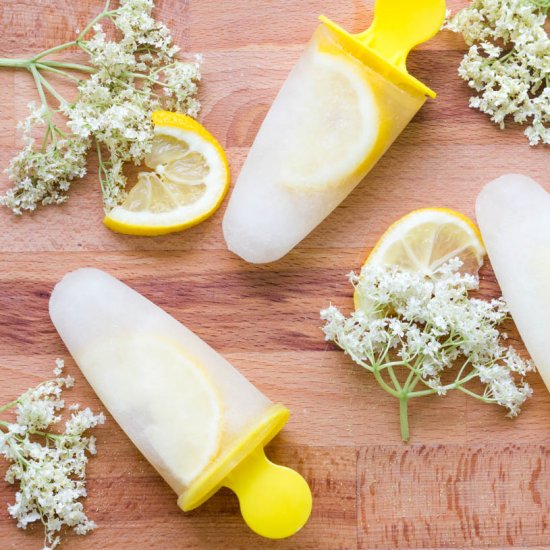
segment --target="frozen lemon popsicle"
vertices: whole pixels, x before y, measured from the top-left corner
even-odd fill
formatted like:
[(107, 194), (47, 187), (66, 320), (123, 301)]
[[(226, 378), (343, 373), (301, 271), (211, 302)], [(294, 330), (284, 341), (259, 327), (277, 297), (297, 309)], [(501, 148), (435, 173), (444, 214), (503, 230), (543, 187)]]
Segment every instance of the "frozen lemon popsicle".
[(229, 249), (248, 261), (256, 263), (275, 261), (286, 254), (324, 219), (350, 192), (369, 171), (424, 103), (427, 96), (435, 97), (434, 92), (407, 73), (406, 58), (411, 48), (435, 35), (444, 20), (445, 0), (377, 0), (374, 20), (370, 28), (362, 34), (351, 35), (325, 17), (277, 96), (259, 131), (239, 176), (223, 221), (224, 236)]
[(157, 306), (112, 276), (95, 269), (80, 269), (69, 274), (55, 287), (50, 300), (51, 319), (78, 365), (105, 405), (130, 438), (177, 494), (179, 506), (186, 512), (198, 506), (224, 485), (237, 492), (244, 520), (258, 534), (271, 538), (282, 538), (292, 535), (306, 523), (311, 510), (311, 493), (305, 480), (294, 470), (270, 463), (262, 449), (282, 428), (290, 413), (283, 405), (274, 404), (205, 342)]
[(550, 391), (550, 195), (538, 184), (529, 177), (517, 174), (509, 174), (496, 179), (484, 188), (477, 199), (476, 212), (478, 222), (489, 256), (503, 295), (510, 309), (513, 319), (538, 370)]

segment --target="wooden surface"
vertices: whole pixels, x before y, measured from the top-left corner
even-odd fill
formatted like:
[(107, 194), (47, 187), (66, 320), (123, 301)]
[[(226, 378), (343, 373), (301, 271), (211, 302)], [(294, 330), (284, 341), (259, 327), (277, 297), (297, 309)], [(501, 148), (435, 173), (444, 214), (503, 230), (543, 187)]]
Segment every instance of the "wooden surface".
[[(199, 509), (186, 515), (178, 510), (175, 496), (111, 419), (97, 431), (99, 455), (89, 465), (87, 510), (100, 527), (89, 537), (66, 535), (64, 549), (233, 549), (536, 548), (550, 547), (550, 397), (536, 374), (529, 377), (536, 393), (517, 420), (506, 419), (503, 408), (480, 405), (463, 394), (423, 400), (411, 406), (412, 441), (406, 446), (400, 442), (397, 405), (369, 375), (323, 341), (318, 313), (330, 301), (346, 309), (353, 303), (346, 274), (357, 267), (388, 224), (411, 209), (426, 206), (447, 206), (473, 216), (474, 199), (484, 183), (508, 171), (522, 171), (548, 186), (549, 149), (529, 147), (519, 128), (502, 132), (467, 106), (468, 89), (455, 73), (465, 46), (457, 36), (442, 33), (410, 55), (410, 71), (440, 93), (436, 101), (429, 101), (369, 176), (346, 201), (291, 254), (273, 266), (249, 266), (226, 251), (221, 232), (222, 209), (210, 220), (184, 233), (153, 239), (125, 237), (110, 232), (100, 222), (102, 214), (95, 163), (84, 181), (75, 184), (68, 204), (17, 219), (4, 209), (0, 213), (0, 384), (3, 403), (50, 375), (55, 357), (63, 357), (78, 384), (66, 397), (101, 410), (101, 405), (74, 364), (48, 318), (48, 298), (53, 285), (65, 272), (83, 266), (97, 266), (119, 277), (182, 321), (228, 358), (271, 399), (285, 403), (293, 412), (289, 425), (267, 450), (271, 458), (298, 469), (310, 482), (315, 501), (311, 519), (301, 533), (286, 541), (267, 541), (250, 533), (239, 516), (237, 500), (224, 489)], [(351, 31), (363, 31), (372, 17), (372, 0), (158, 0), (157, 16), (168, 23), (183, 51), (204, 53), (201, 119), (226, 148), (235, 177), (272, 99), (317, 24), (316, 16), (323, 12)], [(103, 2), (99, 0), (2, 0), (0, 4), (0, 57), (33, 52), (71, 39)], [(20, 145), (14, 128), (34, 93), (29, 74), (4, 70), (0, 72), (0, 167), (4, 167)], [(6, 513), (6, 505), (13, 501), (14, 488), (0, 481), (0, 549), (41, 549), (41, 526), (20, 532)], [(492, 296), (499, 292), (489, 266), (482, 270), (483, 295)], [(454, 10), (464, 3), (450, 2)]]

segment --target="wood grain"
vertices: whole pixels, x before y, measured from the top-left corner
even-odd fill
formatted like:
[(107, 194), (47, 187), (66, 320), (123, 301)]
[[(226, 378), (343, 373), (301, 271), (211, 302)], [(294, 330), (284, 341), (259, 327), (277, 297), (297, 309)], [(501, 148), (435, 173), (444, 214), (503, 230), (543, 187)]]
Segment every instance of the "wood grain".
[[(97, 431), (99, 455), (90, 462), (88, 510), (100, 527), (87, 538), (67, 534), (63, 548), (153, 549), (308, 549), (483, 548), (548, 549), (550, 514), (550, 398), (537, 374), (530, 377), (536, 393), (519, 418), (510, 421), (498, 407), (481, 406), (460, 393), (411, 404), (411, 445), (400, 443), (396, 403), (359, 367), (323, 341), (317, 312), (331, 301), (347, 310), (353, 304), (345, 274), (356, 268), (390, 222), (412, 209), (423, 206), (448, 206), (473, 217), (475, 197), (485, 182), (508, 171), (522, 171), (548, 186), (549, 149), (529, 147), (519, 127), (502, 132), (467, 106), (469, 90), (455, 72), (465, 48), (459, 37), (442, 33), (410, 55), (409, 70), (439, 92), (438, 99), (427, 103), (380, 162), (344, 203), (288, 256), (271, 266), (249, 266), (226, 251), (221, 233), (222, 208), (212, 219), (183, 233), (152, 239), (116, 235), (101, 225), (102, 210), (94, 159), (88, 177), (74, 185), (69, 203), (19, 218), (0, 210), (0, 385), (4, 402), (49, 375), (55, 358), (63, 356), (78, 385), (67, 397), (100, 410), (101, 405), (64, 348), (49, 319), (47, 309), (50, 290), (65, 272), (83, 266), (96, 266), (111, 272), (163, 307), (220, 351), (268, 396), (289, 406), (293, 414), (288, 426), (267, 450), (272, 458), (300, 470), (310, 482), (315, 497), (312, 518), (304, 530), (289, 540), (276, 542), (260, 539), (247, 530), (239, 515), (236, 498), (224, 489), (194, 513), (182, 514), (174, 495), (111, 419)], [(185, 53), (203, 52), (202, 119), (226, 149), (235, 178), (270, 104), (317, 23), (317, 14), (324, 13), (355, 33), (365, 28), (372, 17), (373, 0), (233, 0), (222, 3), (212, 0), (158, 0), (157, 15), (167, 22)], [(100, 0), (2, 0), (0, 7), (0, 57), (22, 55), (69, 40), (101, 6)], [(0, 72), (0, 167), (5, 167), (20, 145), (15, 127), (35, 93), (29, 74), (4, 70)], [(15, 489), (0, 481), (0, 549), (40, 549), (41, 528), (19, 531), (4, 511)], [(481, 272), (483, 296), (496, 296), (499, 290), (489, 265)], [(518, 334), (511, 329), (512, 342), (523, 350)], [(452, 0), (452, 10), (464, 5), (463, 0)], [(0, 189), (9, 186), (4, 177)]]

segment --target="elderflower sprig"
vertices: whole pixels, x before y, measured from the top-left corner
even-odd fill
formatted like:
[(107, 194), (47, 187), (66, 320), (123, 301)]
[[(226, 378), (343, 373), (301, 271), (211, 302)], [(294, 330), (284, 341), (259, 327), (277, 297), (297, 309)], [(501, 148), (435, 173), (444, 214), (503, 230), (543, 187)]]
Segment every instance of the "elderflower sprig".
[(5, 478), (10, 484), (19, 483), (19, 490), (15, 496), (15, 503), (8, 507), (9, 514), (16, 520), (18, 527), (25, 529), (27, 525), (39, 520), (43, 523), (45, 532), (44, 550), (52, 550), (59, 545), (61, 539), (58, 534), (64, 524), (73, 528), (75, 533), (83, 535), (95, 528), (96, 524), (86, 516), (81, 498), (86, 497), (85, 479), (88, 454), (96, 455), (96, 439), (83, 433), (105, 422), (104, 414), (100, 413), (96, 415), (88, 408), (80, 409), (79, 405), (71, 405), (71, 416), (65, 423), (64, 433), (54, 433), (47, 431), (52, 425), (58, 424), (61, 420), (59, 413), (64, 407), (64, 401), (61, 397), (63, 388), (71, 388), (75, 381), (69, 376), (61, 377), (64, 362), (58, 358), (54, 372), (57, 378), (42, 383), (26, 392), (18, 398), (0, 408), (0, 413), (14, 408), (16, 419), (11, 422), (0, 419), (0, 454), (11, 463)]
[[(106, 212), (123, 201), (127, 182), (123, 169), (125, 163), (140, 164), (150, 149), (153, 135), (152, 112), (157, 109), (176, 110), (194, 117), (198, 115), (200, 104), (196, 97), (200, 78), (200, 55), (191, 63), (179, 61), (176, 57), (179, 48), (174, 45), (168, 27), (152, 18), (153, 0), (120, 0), (119, 8), (111, 8), (111, 2), (78, 34), (75, 40), (44, 51), (28, 59), (0, 59), (0, 67), (28, 70), (34, 79), (41, 105), (30, 104), (31, 113), (22, 126), (25, 147), (12, 160), (6, 171), (13, 185), (0, 199), (0, 204), (7, 206), (16, 214), (34, 210), (38, 205), (57, 204), (65, 201), (72, 181), (86, 174), (88, 151), (96, 151), (99, 163), (99, 177)], [(77, 98), (71, 102), (59, 93), (48, 78), (49, 74), (60, 76), (76, 84)], [(48, 57), (70, 48), (77, 48), (88, 56), (89, 64), (52, 60)], [(117, 39), (109, 39), (104, 23), (114, 26)], [(37, 143), (33, 137), (43, 127), (42, 137)], [(57, 123), (65, 116), (65, 124)], [(57, 108), (50, 106), (53, 98)]]
[[(408, 404), (411, 399), (435, 394), (442, 395), (456, 389), (486, 403), (496, 403), (508, 409), (508, 416), (516, 416), (525, 400), (533, 393), (523, 377), (535, 368), (532, 362), (523, 360), (513, 348), (504, 344), (505, 336), (498, 328), (508, 316), (508, 310), (502, 298), (489, 301), (469, 297), (468, 292), (479, 289), (478, 277), (460, 273), (461, 261), (455, 258), (442, 266), (431, 276), (399, 269), (395, 266), (364, 266), (359, 276), (352, 273), (349, 278), (358, 293), (366, 299), (368, 306), (353, 312), (347, 317), (333, 305), (321, 311), (321, 317), (325, 322), (323, 329), (326, 340), (336, 344), (359, 365), (371, 372), (382, 388), (399, 400), (402, 440), (409, 440)], [(485, 387), (480, 394), (468, 384), (477, 379)]]
[(550, 0), (473, 0), (470, 5), (449, 18), (443, 27), (462, 35), (465, 41), (470, 47), (459, 67), (458, 73), (478, 94), (470, 99), (470, 106), (490, 115), (491, 120), (503, 128), (509, 120), (527, 125), (525, 133), (531, 145), (550, 144), (550, 39), (544, 27), (550, 5)]

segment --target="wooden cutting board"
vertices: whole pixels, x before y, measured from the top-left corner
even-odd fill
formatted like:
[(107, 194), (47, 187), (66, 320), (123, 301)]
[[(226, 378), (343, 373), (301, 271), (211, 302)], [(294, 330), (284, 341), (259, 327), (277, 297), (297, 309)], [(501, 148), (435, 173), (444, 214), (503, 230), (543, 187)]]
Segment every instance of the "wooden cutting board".
[[(102, 406), (67, 353), (48, 317), (48, 298), (54, 284), (68, 271), (85, 265), (105, 269), (160, 305), (222, 353), (268, 396), (287, 405), (293, 413), (288, 425), (267, 450), (272, 458), (299, 470), (311, 484), (315, 502), (311, 519), (303, 531), (287, 541), (267, 541), (252, 534), (241, 520), (235, 495), (223, 489), (198, 510), (184, 515), (176, 505), (176, 497), (110, 418), (97, 432), (99, 453), (89, 464), (87, 511), (100, 527), (89, 537), (66, 534), (64, 549), (237, 549), (528, 548), (550, 548), (550, 397), (536, 373), (529, 378), (536, 393), (517, 420), (509, 420), (502, 408), (482, 405), (462, 394), (423, 400), (411, 405), (411, 441), (407, 446), (400, 441), (397, 403), (377, 386), (369, 375), (323, 341), (318, 312), (331, 301), (349, 310), (353, 296), (345, 275), (358, 266), (388, 224), (415, 207), (446, 205), (473, 217), (475, 197), (484, 183), (506, 172), (521, 171), (548, 186), (549, 150), (529, 147), (519, 128), (500, 131), (482, 115), (468, 108), (469, 89), (455, 74), (465, 47), (461, 39), (445, 31), (410, 55), (410, 72), (440, 93), (436, 101), (429, 101), (367, 178), (345, 202), (285, 259), (271, 266), (248, 265), (226, 251), (220, 228), (224, 207), (212, 219), (183, 233), (152, 239), (116, 235), (101, 225), (102, 210), (95, 162), (85, 180), (74, 184), (69, 203), (19, 218), (0, 210), (0, 401), (6, 402), (50, 375), (55, 357), (63, 357), (77, 382), (66, 398), (101, 410)], [(156, 15), (167, 23), (184, 52), (204, 53), (201, 119), (226, 148), (235, 178), (270, 103), (317, 24), (317, 16), (322, 12), (353, 32), (364, 30), (372, 17), (373, 0), (158, 0)], [(2, 0), (0, 7), (0, 57), (23, 55), (69, 40), (104, 4), (99, 0)], [(3, 69), (0, 73), (0, 165), (3, 169), (19, 146), (15, 128), (35, 94), (29, 74)], [(14, 497), (14, 488), (0, 481), (0, 549), (41, 549), (42, 527), (19, 531), (5, 510)], [(494, 297), (499, 291), (489, 266), (482, 270), (482, 294)], [(465, 2), (456, 0), (449, 5), (456, 10)], [(511, 341), (521, 347), (515, 332)]]

